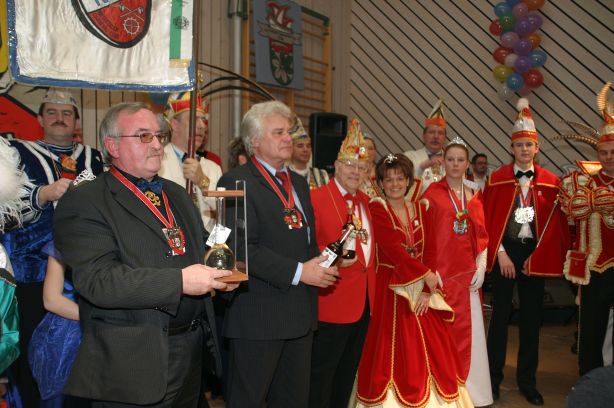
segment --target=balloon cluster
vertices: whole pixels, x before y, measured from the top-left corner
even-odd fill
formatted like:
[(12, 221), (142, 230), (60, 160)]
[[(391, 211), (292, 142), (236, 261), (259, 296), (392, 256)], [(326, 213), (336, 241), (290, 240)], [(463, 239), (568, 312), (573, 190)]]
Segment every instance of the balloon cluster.
[(491, 23), (489, 29), (491, 34), (500, 38), (500, 45), (492, 54), (495, 61), (499, 64), (494, 67), (492, 71), (494, 78), (503, 84), (497, 94), (506, 101), (514, 92), (518, 92), (521, 96), (526, 96), (543, 83), (544, 78), (539, 69), (546, 61), (547, 55), (544, 51), (539, 49), (541, 38), (536, 32), (542, 25), (543, 21), (537, 10), (543, 6), (545, 0), (505, 0), (495, 5), (494, 10), (497, 17)]

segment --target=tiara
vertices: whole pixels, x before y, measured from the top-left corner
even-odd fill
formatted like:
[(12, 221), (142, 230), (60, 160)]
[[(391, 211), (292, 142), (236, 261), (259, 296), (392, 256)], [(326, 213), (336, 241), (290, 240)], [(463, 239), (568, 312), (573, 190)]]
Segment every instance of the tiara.
[(465, 146), (463, 147), (468, 148), (468, 146), (463, 139), (458, 136), (455, 136), (447, 145), (447, 146), (458, 145)]
[(391, 164), (395, 161), (397, 160), (397, 156), (391, 153), (390, 153), (385, 157), (384, 162), (387, 164)]
[(73, 186), (77, 186), (86, 181), (91, 181), (95, 179), (96, 179), (96, 177), (89, 169), (85, 169), (77, 176), (73, 182)]

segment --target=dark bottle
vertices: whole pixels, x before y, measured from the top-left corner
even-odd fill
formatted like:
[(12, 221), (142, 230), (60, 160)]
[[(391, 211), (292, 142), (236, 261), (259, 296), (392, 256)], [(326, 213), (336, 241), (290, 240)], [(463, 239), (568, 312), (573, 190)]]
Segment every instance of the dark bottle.
[(329, 258), (318, 265), (324, 267), (328, 267), (332, 266), (340, 259), (343, 252), (343, 246), (346, 241), (354, 229), (353, 223), (343, 230), (341, 235), (338, 240), (328, 244), (326, 248), (323, 250), (321, 255), (325, 255)]
[(214, 268), (218, 269), (233, 270), (235, 267), (235, 257), (233, 251), (228, 247), (222, 234), (215, 232), (225, 229), (224, 221), (225, 219), (225, 214), (224, 197), (216, 197), (216, 223), (213, 232), (215, 242), (208, 251), (205, 256), (205, 265)]
[[(356, 255), (356, 241), (355, 237), (349, 237), (345, 250), (345, 252), (342, 256), (343, 259), (348, 260), (353, 260)], [(348, 215), (346, 223), (344, 226), (344, 229), (348, 229), (350, 225), (354, 228), (353, 221), (353, 206), (350, 204), (348, 204)]]

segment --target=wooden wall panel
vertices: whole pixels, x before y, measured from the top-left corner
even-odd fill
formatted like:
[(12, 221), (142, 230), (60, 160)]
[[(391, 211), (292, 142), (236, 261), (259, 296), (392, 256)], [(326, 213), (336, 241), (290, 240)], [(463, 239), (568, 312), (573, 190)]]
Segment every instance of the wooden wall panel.
[[(350, 114), (360, 117), (364, 129), (378, 140), (380, 154), (420, 147), (423, 121), (438, 97), (444, 98), (448, 107), (449, 137), (460, 136), (466, 140), (473, 152), (485, 152), (494, 167), (509, 161), (509, 138), (516, 112), (516, 96), (509, 101), (501, 101), (496, 94), (501, 85), (492, 78), (491, 70), (496, 65), (490, 53), (498, 46), (498, 40), (488, 33), (488, 26), (494, 17), (493, 8), (496, 1), (471, 0), (460, 2), (448, 0), (420, 1), (384, 0), (379, 1), (357, 0), (351, 4), (350, 65)], [(602, 125), (595, 106), (595, 94), (605, 81), (614, 79), (611, 65), (614, 61), (614, 33), (610, 27), (614, 17), (611, 2), (562, 0), (548, 3), (539, 11), (544, 23), (539, 33), (542, 37), (542, 49), (550, 56), (542, 72), (546, 78), (544, 84), (529, 96), (533, 113), (542, 143), (541, 163), (555, 172), (563, 172), (574, 159), (593, 158), (594, 153), (587, 147), (553, 139), (565, 126), (562, 119), (585, 121), (595, 127)]]

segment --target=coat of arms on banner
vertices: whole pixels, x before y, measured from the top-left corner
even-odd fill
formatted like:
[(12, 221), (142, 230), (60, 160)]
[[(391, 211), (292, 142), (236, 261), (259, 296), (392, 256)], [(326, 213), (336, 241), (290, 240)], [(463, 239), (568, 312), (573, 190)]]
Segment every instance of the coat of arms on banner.
[(192, 57), (192, 25), (194, 0), (0, 0), (7, 2), (8, 18), (9, 63), (11, 76), (18, 82), (32, 85), (45, 86), (132, 90), (155, 92), (170, 92), (190, 90), (194, 85), (196, 64)]
[(82, 23), (92, 34), (111, 45), (121, 48), (128, 48), (137, 44), (145, 35), (149, 26), (151, 15), (151, 0), (72, 0), (73, 7)]
[(254, 26), (258, 28), (255, 37), (256, 73), (256, 81), (273, 85), (299, 89), (303, 89), (303, 63), (300, 6), (290, 1), (276, 0), (254, 0)]

